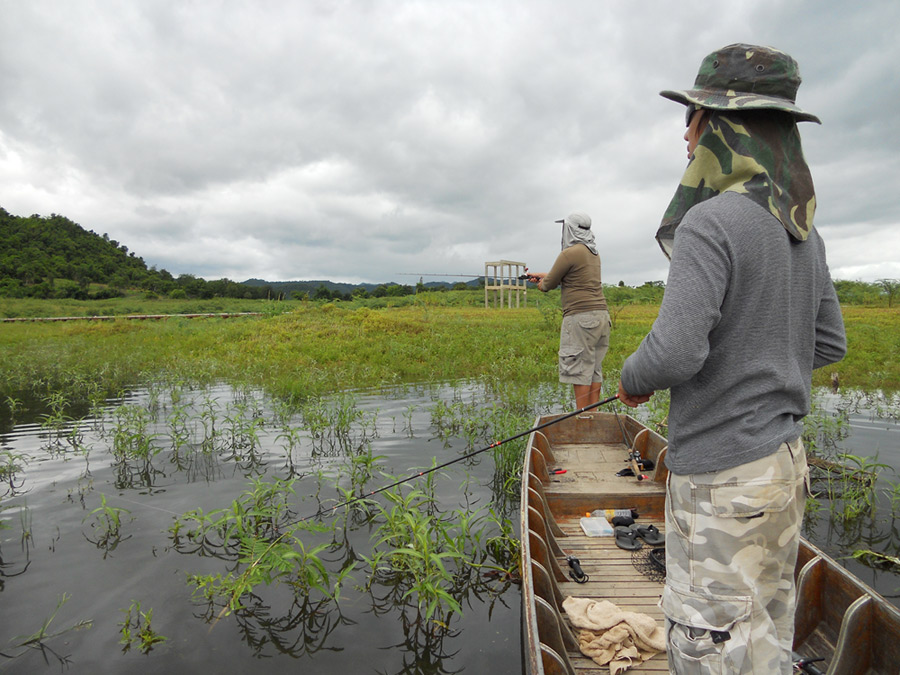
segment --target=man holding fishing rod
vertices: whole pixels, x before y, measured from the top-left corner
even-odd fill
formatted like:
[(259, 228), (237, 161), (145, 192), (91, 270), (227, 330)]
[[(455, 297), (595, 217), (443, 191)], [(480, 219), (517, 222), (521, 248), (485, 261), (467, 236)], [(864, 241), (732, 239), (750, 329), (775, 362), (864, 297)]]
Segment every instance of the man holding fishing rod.
[(611, 323), (601, 281), (601, 264), (589, 216), (584, 213), (576, 212), (557, 222), (562, 224), (561, 250), (549, 273), (528, 273), (527, 278), (538, 286), (539, 290), (546, 292), (560, 286), (563, 315), (560, 337), (559, 360), (559, 382), (573, 384), (577, 409), (599, 402), (602, 382), (602, 363), (609, 347)]
[(618, 398), (633, 407), (648, 400), (655, 390), (670, 388), (669, 449), (665, 461), (670, 471), (665, 515), (667, 576), (661, 604), (667, 619), (668, 656), (671, 672), (750, 673), (790, 673), (795, 594), (793, 578), (809, 474), (801, 437), (802, 419), (809, 412), (812, 370), (840, 360), (847, 350), (840, 308), (827, 266), (824, 245), (812, 222), (816, 203), (813, 182), (803, 156), (797, 121), (820, 121), (794, 104), (800, 78), (796, 61), (781, 51), (748, 45), (729, 45), (704, 58), (692, 90), (660, 92), (662, 96), (685, 105), (689, 163), (655, 237), (672, 264), (657, 321), (638, 349), (624, 362)]

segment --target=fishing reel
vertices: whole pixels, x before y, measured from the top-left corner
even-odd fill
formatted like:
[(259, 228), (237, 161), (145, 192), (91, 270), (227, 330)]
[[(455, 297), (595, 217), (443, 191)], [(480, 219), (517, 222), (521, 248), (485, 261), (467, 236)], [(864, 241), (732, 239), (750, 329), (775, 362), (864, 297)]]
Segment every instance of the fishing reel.
[(580, 561), (573, 556), (569, 555), (566, 560), (570, 568), (569, 575), (575, 582), (581, 584), (589, 582), (589, 576), (585, 574), (580, 565)]

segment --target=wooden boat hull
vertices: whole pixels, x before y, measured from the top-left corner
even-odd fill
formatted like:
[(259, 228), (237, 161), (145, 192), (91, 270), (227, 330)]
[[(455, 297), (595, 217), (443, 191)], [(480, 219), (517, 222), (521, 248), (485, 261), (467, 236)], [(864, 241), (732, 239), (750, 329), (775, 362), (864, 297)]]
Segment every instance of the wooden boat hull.
[[(664, 461), (667, 440), (629, 416), (595, 411), (572, 416), (548, 416), (537, 419), (536, 428), (558, 418), (562, 420), (530, 434), (523, 467), (520, 512), (522, 564), (522, 639), (525, 670), (530, 675), (585, 675), (610, 672), (579, 653), (576, 636), (561, 606), (566, 596), (609, 600), (623, 609), (649, 614), (662, 626), (666, 623), (658, 604), (664, 582), (649, 578), (635, 565), (640, 555), (617, 548), (613, 537), (588, 537), (582, 532), (579, 519), (595, 509), (637, 509), (640, 524), (654, 524), (663, 532), (666, 472)], [(900, 673), (900, 611), (806, 540), (802, 540), (796, 571), (798, 597), (794, 651), (805, 658), (824, 658), (813, 666), (824, 673)], [(628, 447), (638, 448), (642, 457), (655, 463), (644, 480), (615, 475), (628, 465)], [(639, 673), (664, 673), (669, 671), (664, 652), (627, 671)], [(575, 557), (590, 581), (577, 584), (569, 575), (568, 557)]]

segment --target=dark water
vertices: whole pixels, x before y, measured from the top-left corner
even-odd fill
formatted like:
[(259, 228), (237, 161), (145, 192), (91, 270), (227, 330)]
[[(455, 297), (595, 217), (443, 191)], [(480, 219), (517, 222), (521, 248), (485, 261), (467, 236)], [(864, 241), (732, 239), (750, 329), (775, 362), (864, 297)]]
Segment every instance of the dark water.
[[(177, 516), (199, 507), (206, 511), (228, 507), (256, 478), (297, 476), (295, 514), (302, 518), (318, 511), (317, 493), (324, 499), (335, 497), (317, 475), (346, 476), (348, 458), (369, 447), (384, 471), (400, 477), (471, 451), (474, 431), (460, 427), (440, 434), (448, 409), (461, 418), (490, 401), (481, 386), (447, 386), (351, 394), (304, 413), (287, 410), (258, 391), (236, 391), (226, 386), (201, 390), (147, 389), (84, 414), (80, 422), (48, 423), (46, 417), (19, 422), (0, 435), (0, 458), (20, 465), (0, 490), (0, 653), (0, 673), (102, 673), (285, 672), (398, 675), (402, 673), (521, 673), (519, 587), (509, 582), (480, 578), (454, 591), (464, 610), (443, 628), (422, 626), (390, 585), (377, 583), (367, 590), (364, 565), (344, 587), (336, 605), (296, 596), (283, 586), (257, 587), (249, 611), (214, 620), (217, 609), (193, 597), (187, 574), (226, 573), (230, 566), (218, 558), (188, 553), (175, 547), (168, 531)], [(850, 411), (839, 450), (874, 457), (886, 464), (877, 485), (878, 510), (847, 522), (833, 515), (827, 505), (808, 521), (806, 536), (837, 558), (861, 547), (900, 556), (900, 527), (891, 515), (888, 493), (900, 479), (900, 427), (889, 411), (873, 414), (879, 403), (863, 402)], [(493, 500), (494, 465), (488, 453), (441, 470), (434, 489), (442, 508), (482, 509)], [(124, 652), (119, 633), (127, 610), (135, 601), (152, 613), (152, 629), (168, 638), (145, 655), (136, 648)], [(372, 528), (362, 521), (347, 529), (344, 541), (324, 555), (331, 570), (340, 569), (350, 557), (370, 554)], [(845, 559), (851, 571), (897, 603), (900, 596), (900, 575)], [(138, 431), (156, 448), (150, 460), (117, 461), (112, 452), (117, 437)], [(95, 512), (103, 495), (111, 507), (123, 509), (121, 531), (115, 541), (100, 541)], [(43, 640), (29, 648), (21, 644), (52, 617)], [(833, 411), (848, 405), (839, 397), (824, 397), (825, 410)], [(376, 474), (368, 488), (385, 485), (389, 479)], [(341, 435), (325, 429), (330, 424), (347, 424)], [(70, 629), (81, 620), (90, 620), (90, 628)], [(307, 545), (332, 541), (329, 533)], [(507, 504), (513, 521), (515, 504)]]
[[(344, 586), (338, 604), (307, 602), (282, 586), (258, 587), (250, 611), (211, 622), (209, 605), (192, 598), (186, 574), (225, 573), (229, 566), (218, 558), (179, 553), (167, 531), (176, 516), (197, 507), (207, 510), (228, 507), (253, 478), (298, 475), (296, 515), (303, 518), (319, 510), (312, 492), (335, 493), (319, 487), (315, 472), (341, 474), (348, 455), (369, 444), (384, 470), (398, 476), (464, 455), (467, 443), (456, 437), (436, 437), (431, 410), (439, 401), (464, 407), (486, 400), (480, 389), (406, 389), (385, 394), (355, 396), (342, 407), (357, 417), (340, 438), (324, 432), (317, 439), (298, 415), (276, 421), (277, 405), (257, 392), (238, 392), (224, 388), (178, 392), (176, 403), (168, 392), (142, 391), (97, 417), (82, 420), (73, 436), (71, 424), (52, 432), (36, 423), (20, 424), (0, 438), (5, 456), (17, 455), (22, 468), (4, 490), (0, 552), (0, 651), (17, 658), (0, 658), (0, 672), (180, 673), (207, 672), (238, 673), (521, 673), (518, 586), (485, 578), (455, 591), (464, 611), (443, 629), (417, 623), (389, 585), (375, 583), (370, 591), (354, 588), (365, 583), (367, 568), (354, 574), (355, 581)], [(484, 455), (441, 470), (435, 487), (439, 502), (446, 508), (487, 506), (491, 499), (492, 459)], [(123, 408), (150, 411), (144, 433), (163, 449), (149, 461), (116, 461), (109, 450), (117, 429), (135, 429), (137, 422), (123, 422)], [(119, 629), (133, 600), (152, 613), (152, 629), (168, 638), (145, 655), (136, 649), (123, 653)], [(355, 553), (369, 554), (371, 529), (364, 523), (348, 531), (343, 546), (322, 555), (336, 571)], [(117, 542), (99, 542), (94, 511), (103, 494), (109, 506), (126, 509)], [(43, 649), (17, 646), (53, 614), (64, 593), (68, 598), (50, 624)], [(258, 449), (251, 453), (224, 449), (236, 428), (258, 436)], [(172, 449), (173, 416), (183, 414), (190, 441), (174, 453)], [(201, 447), (215, 424), (222, 448)], [(65, 630), (86, 619), (93, 623), (89, 629)], [(283, 435), (287, 427), (295, 429), (294, 447)], [(371, 489), (388, 481), (376, 475)], [(75, 448), (68, 437), (79, 438)]]
[[(874, 508), (864, 510), (858, 518), (841, 518), (845, 503), (841, 500), (821, 499), (822, 507), (818, 514), (807, 514), (803, 534), (873, 588), (900, 608), (900, 576), (896, 568), (864, 564), (850, 557), (855, 550), (865, 549), (900, 558), (900, 394), (846, 392), (840, 395), (821, 393), (819, 399), (825, 412), (846, 422), (846, 436), (839, 441), (834, 451), (864, 458), (864, 463), (876, 463), (878, 474), (873, 493)], [(818, 487), (824, 491), (826, 482), (820, 479)], [(843, 459), (844, 464), (858, 466), (852, 461)], [(891, 493), (896, 495), (892, 504)]]

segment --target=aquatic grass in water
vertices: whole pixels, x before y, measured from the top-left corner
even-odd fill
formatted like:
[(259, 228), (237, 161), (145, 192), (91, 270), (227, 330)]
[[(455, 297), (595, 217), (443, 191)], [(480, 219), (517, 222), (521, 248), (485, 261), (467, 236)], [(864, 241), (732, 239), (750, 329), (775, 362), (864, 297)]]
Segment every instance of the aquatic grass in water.
[(152, 626), (152, 608), (143, 611), (139, 602), (133, 600), (128, 609), (122, 611), (126, 615), (121, 625), (121, 635), (120, 642), (123, 646), (123, 652), (128, 652), (131, 648), (136, 647), (145, 655), (149, 653), (155, 645), (165, 642), (168, 638), (157, 633)]

